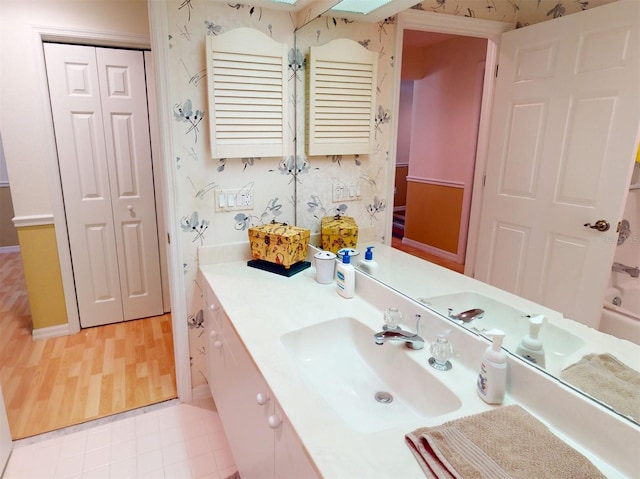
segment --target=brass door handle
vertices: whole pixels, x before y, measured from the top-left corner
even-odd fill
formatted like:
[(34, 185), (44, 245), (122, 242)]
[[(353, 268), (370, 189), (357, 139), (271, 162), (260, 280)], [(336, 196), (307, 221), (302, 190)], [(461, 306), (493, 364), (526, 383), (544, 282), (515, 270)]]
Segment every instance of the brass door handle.
[(605, 220), (598, 220), (593, 225), (589, 223), (585, 223), (584, 226), (602, 232), (608, 231), (610, 228), (610, 223)]

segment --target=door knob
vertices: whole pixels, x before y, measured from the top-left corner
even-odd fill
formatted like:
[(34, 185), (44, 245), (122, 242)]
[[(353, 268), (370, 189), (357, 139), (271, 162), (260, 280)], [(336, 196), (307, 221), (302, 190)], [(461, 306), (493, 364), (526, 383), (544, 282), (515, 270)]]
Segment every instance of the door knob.
[(608, 231), (610, 228), (610, 223), (605, 220), (597, 220), (593, 225), (589, 223), (585, 223), (584, 226), (602, 232)]
[(130, 211), (133, 211), (134, 208), (133, 205), (127, 205), (127, 209)]

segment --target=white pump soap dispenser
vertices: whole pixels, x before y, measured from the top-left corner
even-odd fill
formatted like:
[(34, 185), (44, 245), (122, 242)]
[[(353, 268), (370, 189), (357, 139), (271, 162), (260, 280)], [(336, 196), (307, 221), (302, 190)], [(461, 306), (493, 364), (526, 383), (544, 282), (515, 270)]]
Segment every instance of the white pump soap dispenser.
[(492, 338), (492, 344), (487, 347), (483, 356), (479, 374), (477, 380), (477, 391), (479, 396), (488, 404), (500, 404), (503, 402), (506, 388), (507, 368), (507, 355), (501, 348), (505, 334), (502, 330), (494, 329), (484, 333)]
[(374, 246), (368, 246), (365, 253), (364, 257), (365, 258), (358, 263), (359, 268), (366, 273), (373, 276), (377, 272), (378, 268), (378, 264), (373, 258), (373, 251)]
[(355, 289), (355, 273), (353, 265), (351, 263), (351, 258), (348, 251), (344, 251), (342, 258), (342, 262), (337, 264), (336, 269), (336, 282), (338, 294), (345, 298), (353, 298)]
[(516, 353), (525, 359), (543, 368), (545, 367), (545, 354), (542, 342), (539, 337), (540, 328), (544, 321), (544, 315), (538, 315), (529, 318), (529, 332), (523, 338), (516, 349)]

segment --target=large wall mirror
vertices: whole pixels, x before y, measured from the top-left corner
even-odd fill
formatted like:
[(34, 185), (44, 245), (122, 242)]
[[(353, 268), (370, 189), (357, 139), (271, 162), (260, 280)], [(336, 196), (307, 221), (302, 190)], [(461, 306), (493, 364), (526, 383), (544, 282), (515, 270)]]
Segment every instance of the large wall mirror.
[[(478, 277), (556, 311), (569, 310), (557, 283), (546, 295), (536, 297), (523, 289), (515, 291), (507, 285), (517, 283), (522, 268), (495, 272), (496, 263), (484, 261), (492, 247), (494, 257), (505, 254), (516, 262), (532, 245), (521, 241), (523, 231), (516, 228), (498, 228), (492, 233), (484, 232), (482, 204), (487, 202), (477, 187), (492, 170), (490, 156), (501, 152), (491, 151), (488, 115), (496, 95), (496, 81), (492, 77), (499, 55), (501, 32), (510, 30), (517, 23), (513, 16), (496, 14), (484, 18), (502, 21), (488, 22), (459, 15), (434, 15), (438, 10), (423, 3), (412, 9), (402, 6), (403, 14), (372, 21), (345, 20), (328, 12), (295, 31), (295, 50), (299, 76), (296, 86), (296, 223), (318, 233), (321, 216), (339, 213), (354, 217), (365, 233), (365, 240), (392, 245), (394, 196), (399, 179), (408, 180), (407, 201), (415, 196), (423, 207), (406, 204), (406, 242), (419, 248), (431, 240), (445, 259), (459, 265), (469, 277), (473, 272)], [(629, 89), (632, 107), (622, 113), (630, 122), (617, 137), (622, 149), (615, 164), (600, 164), (603, 175), (595, 176), (579, 168), (578, 158), (583, 159), (593, 145), (611, 144), (602, 134), (605, 103), (603, 96), (580, 103), (572, 111), (585, 119), (581, 128), (589, 127), (590, 147), (569, 139), (565, 142), (561, 174), (547, 183), (563, 186), (563, 202), (577, 198), (586, 212), (592, 190), (600, 190), (604, 181), (619, 181), (609, 232), (588, 227), (601, 218), (574, 211), (572, 221), (579, 223), (580, 234), (595, 235), (595, 243), (610, 243), (605, 253), (589, 245), (589, 237), (575, 249), (576, 239), (568, 234), (556, 235), (557, 244), (551, 259), (541, 254), (540, 261), (569, 271), (566, 281), (571, 301), (589, 303), (591, 319), (567, 335), (580, 339), (580, 330), (589, 331), (610, 311), (625, 316), (621, 321), (640, 321), (640, 311), (614, 310), (602, 304), (603, 293), (607, 302), (632, 304), (640, 289), (635, 267), (640, 265), (640, 243), (636, 237), (640, 227), (640, 190), (629, 186), (640, 173), (640, 165), (634, 163), (640, 115), (638, 111), (638, 65), (634, 63), (621, 80)], [(307, 157), (305, 149), (305, 57), (311, 46), (324, 44), (336, 38), (349, 38), (378, 53), (379, 62), (374, 141), (369, 155)], [(415, 165), (408, 151), (421, 151), (416, 141), (406, 148), (410, 126), (423, 121), (424, 137), (432, 141), (456, 128), (450, 109), (418, 118), (415, 107), (409, 115), (401, 106), (408, 98), (436, 104), (425, 78), (432, 71), (443, 71), (448, 57), (467, 62), (464, 75), (471, 85), (457, 84), (473, 134), (456, 130), (458, 141), (449, 135), (449, 144), (455, 143), (453, 176), (447, 178), (445, 166)], [(423, 215), (425, 201), (437, 202), (442, 192), (457, 201), (459, 218), (452, 227), (456, 232), (448, 238), (426, 237), (420, 227), (430, 219)], [(402, 256), (377, 256), (380, 266), (378, 280), (419, 302), (429, 295), (428, 286), (405, 282), (392, 263)], [(523, 173), (497, 168), (500, 184), (519, 194), (549, 172), (525, 167)], [(523, 163), (518, 166), (537, 165), (536, 140), (525, 127), (513, 130), (522, 149), (517, 152)], [(639, 371), (640, 346), (626, 340), (608, 342), (610, 351), (594, 351), (633, 359), (626, 364)], [(336, 186), (358, 185), (362, 197), (355, 201), (334, 200)], [(580, 253), (603, 256), (608, 267), (590, 270), (590, 266), (577, 266)], [(535, 107), (516, 109), (515, 113), (530, 123), (541, 117)], [(534, 18), (530, 10), (517, 18), (522, 24), (558, 22), (549, 18)], [(429, 58), (442, 64), (414, 64), (417, 50), (430, 53)], [(613, 47), (620, 37), (614, 34), (600, 39)], [(466, 151), (472, 149), (470, 166), (459, 159)], [(446, 315), (441, 304), (427, 304), (440, 314)], [(573, 175), (588, 182), (562, 182)], [(510, 2), (494, 2), (503, 13)], [(627, 34), (638, 36), (637, 20)], [(574, 285), (586, 279), (594, 289)], [(401, 44), (414, 50), (406, 59)], [(609, 170), (618, 170), (617, 180), (609, 179)], [(592, 17), (597, 24), (597, 8), (591, 8)], [(436, 148), (440, 155), (448, 154), (444, 146)], [(497, 244), (485, 243), (485, 238), (497, 238)], [(557, 338), (563, 337), (563, 327), (554, 332)], [(549, 274), (561, 274), (559, 269), (548, 268)], [(596, 53), (584, 61), (598, 62)], [(606, 9), (605, 1), (592, 6)], [(484, 273), (473, 267), (484, 264)], [(397, 68), (401, 62), (404, 79)], [(428, 148), (420, 154), (427, 158)], [(456, 57), (461, 49), (466, 55)], [(548, 367), (547, 373), (558, 375)], [(506, 171), (512, 176), (499, 176)], [(612, 327), (607, 333), (616, 334)]]

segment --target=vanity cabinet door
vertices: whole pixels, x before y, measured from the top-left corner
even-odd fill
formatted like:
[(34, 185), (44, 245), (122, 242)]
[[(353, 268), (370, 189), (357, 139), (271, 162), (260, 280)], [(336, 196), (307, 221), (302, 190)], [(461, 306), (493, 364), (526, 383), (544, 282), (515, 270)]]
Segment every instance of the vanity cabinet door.
[(209, 386), (217, 408), (240, 475), (244, 479), (308, 479), (320, 477), (315, 470), (294, 430), (231, 324), (211, 289), (207, 287), (204, 294), (205, 326), (208, 335), (206, 355)]
[[(208, 385), (213, 398), (219, 396), (225, 382), (223, 378), (225, 371), (224, 365), (226, 361), (225, 352), (221, 338), (221, 328), (218, 316), (219, 306), (205, 299), (204, 307), (205, 323), (205, 333), (207, 334), (206, 349), (206, 361)], [(215, 404), (219, 408), (220, 404)]]
[(275, 429), (275, 478), (280, 479), (314, 479), (320, 477), (306, 454), (303, 446), (288, 419), (281, 409), (279, 404), (275, 401), (275, 409), (274, 420), (270, 421), (269, 425), (273, 428), (274, 422), (280, 421), (278, 425)]
[(224, 312), (220, 307), (214, 294), (207, 290), (205, 294), (205, 306), (208, 313), (206, 328), (208, 333), (207, 352), (208, 374), (209, 385), (240, 475), (244, 479), (270, 479), (274, 477), (274, 434), (272, 429), (267, 427), (268, 419), (273, 413), (274, 409), (272, 395), (264, 380), (253, 363)]
[[(272, 394), (263, 378), (256, 368), (225, 316), (225, 324), (230, 329), (225, 329), (225, 340), (233, 356), (231, 372), (232, 376), (225, 388), (224, 394), (229, 396), (229, 404), (221, 418), (225, 427), (226, 434), (239, 470), (240, 476), (244, 479), (258, 478), (265, 479), (274, 477), (274, 466), (273, 459), (274, 437), (273, 430), (266, 426), (269, 417), (273, 415), (274, 405)], [(228, 428), (225, 419), (229, 424)]]

